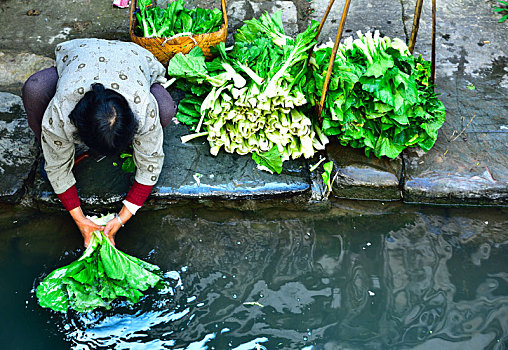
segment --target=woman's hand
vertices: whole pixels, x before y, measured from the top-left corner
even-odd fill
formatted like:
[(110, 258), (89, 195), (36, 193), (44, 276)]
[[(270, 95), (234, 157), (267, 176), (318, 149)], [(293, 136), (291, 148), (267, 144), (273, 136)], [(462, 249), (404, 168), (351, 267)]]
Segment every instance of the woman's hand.
[(119, 220), (116, 216), (106, 224), (106, 226), (104, 230), (104, 233), (108, 238), (113, 245), (114, 247), (115, 243), (114, 239), (117, 232), (132, 216), (132, 215), (124, 205), (118, 214), (119, 218)]
[(87, 247), (91, 238), (92, 233), (97, 230), (101, 231), (105, 228), (94, 223), (84, 215), (80, 207), (77, 207), (69, 211), (70, 214), (74, 220), (80, 231), (83, 237), (84, 241), (84, 246)]
[(104, 233), (108, 238), (113, 245), (115, 247), (115, 243), (114, 239), (117, 232), (122, 226), (122, 224), (118, 221), (116, 217), (115, 217), (107, 223), (105, 229), (104, 228)]

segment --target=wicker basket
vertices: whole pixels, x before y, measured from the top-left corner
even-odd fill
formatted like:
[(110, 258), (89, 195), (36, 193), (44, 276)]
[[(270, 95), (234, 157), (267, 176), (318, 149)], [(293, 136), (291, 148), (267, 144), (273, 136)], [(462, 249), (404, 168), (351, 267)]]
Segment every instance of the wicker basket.
[(135, 10), (137, 6), (137, 0), (131, 0), (130, 15), (130, 21), (129, 32), (131, 41), (139, 45), (153, 53), (156, 58), (164, 65), (167, 66), (168, 62), (177, 52), (187, 53), (197, 45), (203, 50), (203, 53), (208, 59), (213, 57), (210, 52), (210, 48), (226, 41), (228, 24), (227, 19), (227, 11), (226, 0), (221, 0), (221, 4), (224, 22), (218, 31), (214, 32), (194, 35), (192, 37), (188, 36), (177, 37), (170, 40), (168, 38), (152, 37), (148, 38), (144, 37), (140, 37), (135, 34), (135, 29), (138, 25)]

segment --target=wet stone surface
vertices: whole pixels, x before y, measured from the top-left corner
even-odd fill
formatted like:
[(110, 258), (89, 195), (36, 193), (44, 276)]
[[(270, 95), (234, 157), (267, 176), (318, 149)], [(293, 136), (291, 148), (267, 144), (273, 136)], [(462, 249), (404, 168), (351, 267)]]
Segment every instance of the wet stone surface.
[(216, 158), (209, 153), (209, 145), (204, 137), (196, 139), (184, 144), (180, 142), (180, 137), (189, 133), (188, 126), (171, 124), (164, 131), (165, 135), (164, 146), (165, 158), (163, 170), (151, 196), (155, 199), (200, 198), (227, 198), (236, 199), (253, 197), (290, 196), (304, 193), (310, 189), (310, 182), (307, 163), (302, 160), (285, 162), (282, 175), (272, 174), (259, 170), (250, 155), (241, 156), (220, 151)]
[[(2, 23), (2, 31), (0, 37), (0, 47), (4, 50), (17, 50), (22, 49), (50, 57), (54, 57), (54, 48), (58, 43), (75, 38), (94, 37), (108, 39), (129, 40), (128, 28), (129, 22), (129, 8), (121, 9), (112, 6), (112, 1), (93, 0), (81, 1), (65, 0), (53, 1), (33, 0), (29, 1), (3, 0), (0, 4), (0, 23)], [(29, 10), (38, 10), (39, 15), (27, 15)]]
[[(476, 79), (481, 72), (491, 67), (493, 63), (508, 55), (506, 44), (508, 40), (508, 32), (506, 28), (506, 21), (503, 25), (497, 22), (503, 15), (493, 12), (493, 7), (500, 4), (493, 0), (488, 0), (479, 2), (474, 0), (459, 0), (451, 2), (437, 1), (436, 17), (437, 74), (451, 77), (461, 71), (466, 75), (470, 75), (472, 79)], [(415, 49), (415, 54), (422, 54), (425, 59), (430, 60), (431, 54), (431, 28), (432, 22), (430, 1), (425, 1), (423, 6)], [(405, 16), (404, 22), (409, 34), (412, 26), (414, 10), (414, 1), (402, 0)], [(501, 83), (501, 87), (508, 88), (508, 78), (506, 74)], [(440, 77), (437, 81), (439, 86)]]
[[(478, 2), (470, 0), (463, 0), (458, 2), (448, 3), (438, 2), (436, 74), (437, 90), (446, 108), (446, 120), (434, 148), (424, 155), (413, 152), (405, 152), (406, 176), (404, 191), (405, 200), (413, 202), (488, 204), (508, 203), (508, 156), (506, 152), (508, 137), (508, 79), (506, 42), (508, 42), (508, 32), (497, 22), (498, 16), (492, 12), (492, 4), (488, 2)], [(425, 59), (430, 59), (431, 3), (426, 2), (423, 9), (415, 52), (422, 52)], [(404, 1), (405, 11), (412, 13), (414, 5)], [(407, 19), (406, 26), (410, 28), (412, 17)]]
[[(405, 153), (406, 175), (404, 190), (405, 201), (418, 202), (473, 204), (499, 204), (508, 202), (508, 156), (506, 149), (508, 138), (508, 103), (505, 98), (501, 99), (499, 95), (504, 90), (506, 95), (508, 91), (501, 88), (494, 89), (487, 81), (475, 80), (476, 90), (470, 90), (465, 87), (466, 79), (458, 77), (457, 81), (441, 79), (440, 86), (444, 88), (441, 99), (447, 108), (447, 118), (434, 147), (426, 154), (419, 154), (413, 151)], [(455, 95), (449, 93), (450, 89), (455, 89)]]
[(0, 92), (0, 202), (19, 202), (25, 191), (25, 185), (28, 181), (33, 168), (35, 159), (38, 152), (38, 148), (31, 131), (28, 127), (26, 116), (23, 109), (20, 97), (9, 93)]
[[(351, 1), (344, 28), (342, 38), (353, 36), (356, 38), (356, 32), (360, 30), (364, 32), (379, 30), (381, 34), (391, 37), (398, 37), (405, 40), (405, 32), (402, 20), (402, 8), (399, 1), (381, 0), (382, 1), (368, 0), (363, 1)], [(319, 38), (319, 42), (334, 41), (336, 36), (343, 10), (345, 1), (341, 0), (334, 2)], [(313, 11), (310, 17), (314, 20), (320, 22), (322, 19), (329, 2), (328, 0), (315, 0), (311, 2), (311, 7)]]
[[(74, 166), (73, 172), (76, 179), (76, 187), (83, 207), (88, 209), (93, 208), (108, 208), (116, 205), (122, 201), (127, 193), (133, 180), (133, 175), (125, 172), (121, 170), (121, 160), (117, 157), (108, 157), (104, 158), (96, 156), (90, 155)], [(33, 189), (31, 195), (39, 204), (49, 206), (55, 206), (63, 209), (48, 180), (44, 178), (38, 167)], [(78, 156), (84, 152), (84, 147), (77, 147), (77, 152)], [(116, 167), (113, 163), (117, 163)]]
[(23, 84), (28, 78), (31, 75), (43, 69), (50, 67), (54, 65), (54, 60), (47, 57), (42, 56), (27, 52), (0, 51), (0, 86), (1, 90), (20, 90)]
[[(400, 199), (411, 202), (485, 204), (508, 204), (508, 156), (505, 151), (508, 138), (508, 63), (506, 47), (508, 36), (505, 24), (498, 23), (499, 15), (492, 12), (493, 0), (478, 3), (473, 0), (460, 0), (456, 2), (438, 2), (437, 41), (437, 91), (447, 110), (446, 122), (433, 149), (426, 154), (413, 149), (403, 153), (404, 176), (401, 180), (402, 162), (363, 157), (363, 152), (333, 145), (329, 147), (327, 157), (334, 161), (339, 174), (334, 185), (333, 197), (393, 200)], [(181, 145), (179, 137), (187, 132), (184, 126), (172, 125), (165, 133), (166, 160), (164, 172), (147, 205), (162, 205), (172, 200), (195, 199), (215, 201), (222, 199), (297, 196), (324, 201), (320, 169), (309, 177), (307, 161), (286, 162), (283, 176), (276, 176), (257, 170), (250, 156), (239, 156), (222, 153), (213, 158), (204, 139)], [(95, 0), (80, 2), (65, 0), (58, 2), (2, 0), (0, 4), (0, 19), (3, 29), (0, 39), (0, 90), (19, 94), (22, 81), (34, 71), (44, 67), (59, 42), (80, 37), (93, 37), (128, 40), (129, 10), (112, 7), (110, 2)], [(383, 1), (363, 0), (351, 4), (343, 36), (355, 35), (356, 31), (378, 30), (385, 35), (407, 39), (410, 34), (415, 3), (411, 1)], [(79, 193), (85, 206), (118, 205), (128, 189), (133, 177), (112, 166), (113, 158), (98, 163), (92, 158), (87, 158), (75, 168)], [(229, 40), (242, 21), (267, 11), (283, 10), (284, 23), (289, 34), (304, 30), (310, 18), (320, 21), (329, 0), (260, 1), (256, 0), (228, 1)], [(0, 201), (10, 198), (18, 200), (36, 157), (36, 148), (30, 148), (23, 161), (27, 167), (17, 166), (9, 170), (15, 185), (8, 186), (0, 197)], [(431, 1), (424, 3), (415, 52), (430, 60)], [(34, 186), (28, 186), (31, 194), (38, 202), (61, 206), (48, 183), (37, 174)], [(335, 37), (344, 4), (342, 0), (335, 3), (320, 37), (321, 42)], [(15, 125), (2, 119), (0, 132), (23, 126), (29, 138), (30, 134), (23, 117)], [(221, 1), (187, 0), (188, 6), (219, 7)], [(0, 94), (0, 106), (9, 106), (14, 97), (9, 94)], [(2, 136), (0, 142), (10, 142), (8, 152), (18, 152), (19, 147), (10, 147), (12, 143)], [(23, 115), (18, 98), (15, 115)], [(39, 10), (39, 15), (27, 16), (28, 10)], [(1, 116), (11, 115), (10, 109)]]
[(335, 177), (332, 192), (333, 196), (340, 198), (378, 200), (401, 200), (401, 192), (399, 186), (402, 176), (402, 171), (403, 167), (401, 158), (391, 160), (386, 157), (379, 159), (371, 155), (368, 159), (362, 150), (345, 147), (332, 142), (327, 148), (327, 158), (334, 161), (334, 170), (331, 177)]

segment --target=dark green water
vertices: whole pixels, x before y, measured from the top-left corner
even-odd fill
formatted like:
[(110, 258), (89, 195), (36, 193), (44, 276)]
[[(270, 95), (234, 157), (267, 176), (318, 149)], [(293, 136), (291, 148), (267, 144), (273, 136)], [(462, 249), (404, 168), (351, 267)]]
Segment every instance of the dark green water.
[(82, 252), (80, 235), (67, 214), (45, 214), (0, 206), (0, 349), (378, 349), (506, 349), (508, 345), (508, 210), (496, 208), (423, 208), (396, 204), (364, 203), (349, 205), (337, 202), (329, 211), (311, 213), (272, 211), (249, 213), (229, 210), (183, 209), (140, 213), (117, 235), (117, 248), (158, 265), (164, 270), (171, 287), (160, 291), (152, 290), (134, 307), (118, 301), (113, 310), (64, 315), (39, 307), (33, 290), (46, 274), (80, 256)]

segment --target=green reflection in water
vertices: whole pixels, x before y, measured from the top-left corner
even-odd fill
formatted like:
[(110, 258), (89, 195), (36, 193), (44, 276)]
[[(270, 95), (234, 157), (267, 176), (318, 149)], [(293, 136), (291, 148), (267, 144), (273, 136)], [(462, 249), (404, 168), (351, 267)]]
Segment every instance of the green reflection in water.
[(137, 305), (131, 306), (121, 302), (112, 310), (81, 315), (73, 313), (63, 316), (38, 307), (32, 290), (44, 275), (78, 257), (81, 252), (81, 238), (67, 214), (44, 214), (7, 207), (0, 208), (0, 271), (3, 281), (0, 286), (2, 317), (0, 344), (2, 348), (73, 349), (119, 348), (256, 349), (256, 344), (267, 349), (305, 348), (309, 349), (468, 348), (506, 348), (508, 339), (508, 222), (507, 209), (491, 208), (460, 209), (406, 206), (395, 204), (341, 202), (322, 212), (259, 211), (245, 212), (224, 209), (182, 208), (140, 213), (117, 236), (117, 246), (126, 252), (156, 264), (166, 271), (169, 287), (162, 291), (153, 291)]

